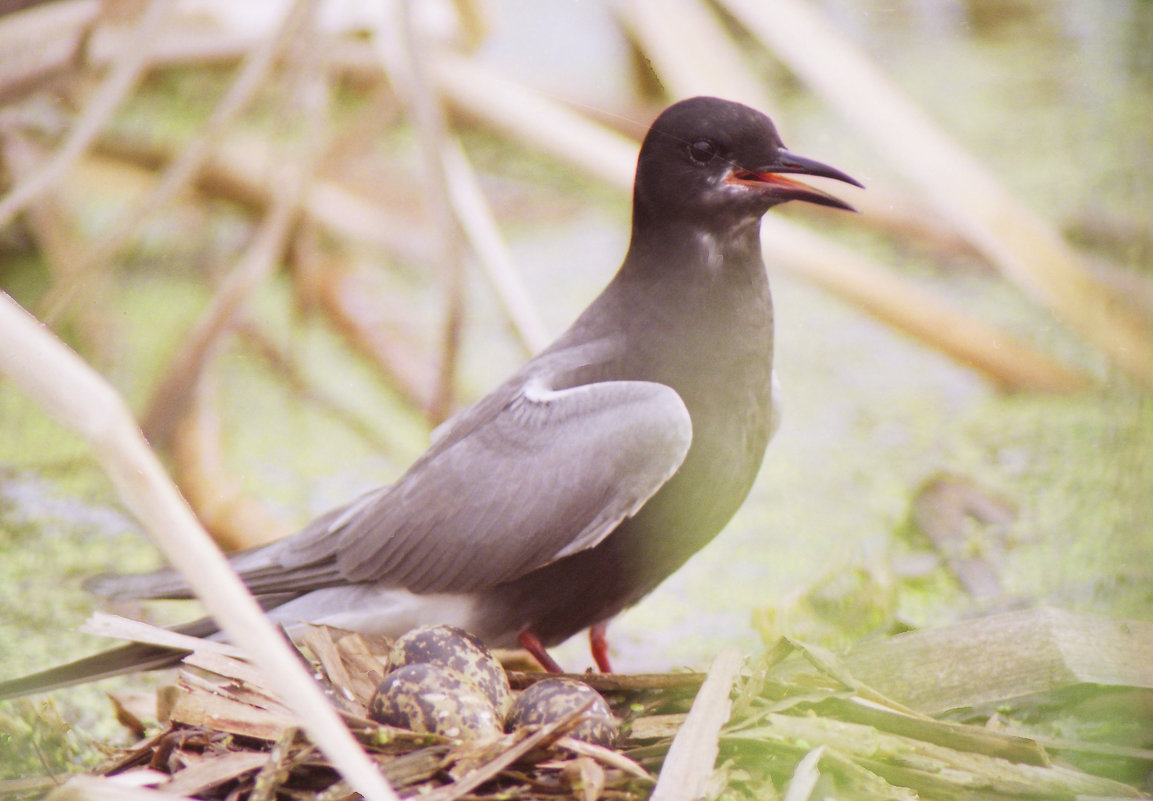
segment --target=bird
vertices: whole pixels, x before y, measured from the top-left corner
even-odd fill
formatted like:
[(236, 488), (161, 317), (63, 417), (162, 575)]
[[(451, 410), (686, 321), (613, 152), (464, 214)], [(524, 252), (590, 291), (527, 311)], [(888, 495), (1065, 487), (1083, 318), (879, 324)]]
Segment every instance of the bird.
[[(610, 619), (649, 593), (719, 533), (749, 494), (780, 416), (773, 366), (774, 309), (760, 238), (760, 219), (772, 207), (792, 200), (855, 212), (847, 202), (789, 176), (814, 176), (863, 186), (844, 172), (787, 150), (771, 120), (753, 107), (705, 95), (674, 103), (657, 116), (643, 140), (636, 165), (629, 248), (617, 273), (567, 331), (491, 392), (435, 429), (430, 446), (399, 479), (327, 513), (284, 540), (230, 555), (231, 564), (273, 620), (289, 629), (306, 621), (364, 633), (396, 636), (421, 624), (458, 625), (494, 647), (524, 646), (547, 670), (561, 671), (546, 650), (588, 628), (594, 661), (602, 671), (611, 672), (605, 629)], [(137, 670), (171, 666), (186, 653), (132, 643), (26, 677), (0, 682), (0, 697), (11, 697)], [(150, 599), (195, 597), (181, 575), (170, 569), (147, 574), (95, 576), (85, 586), (103, 597)], [(176, 629), (194, 636), (213, 636), (217, 626), (207, 617)]]

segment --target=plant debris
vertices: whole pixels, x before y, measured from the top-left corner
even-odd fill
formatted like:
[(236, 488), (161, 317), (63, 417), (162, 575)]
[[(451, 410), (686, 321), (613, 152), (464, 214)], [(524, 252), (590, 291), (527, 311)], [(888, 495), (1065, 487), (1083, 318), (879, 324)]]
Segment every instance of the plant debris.
[[(630, 675), (572, 674), (566, 676), (598, 692), (622, 726), (615, 749), (569, 737), (585, 707), (555, 720), (489, 738), (463, 740), (380, 725), (367, 717), (373, 693), (389, 669), (390, 641), (322, 627), (309, 627), (300, 639), (302, 652), (354, 734), (401, 797), (441, 801), (464, 799), (572, 799), (576, 801), (691, 801), (698, 798), (747, 799), (1010, 799), (1147, 798), (1153, 762), (1150, 722), (1117, 726), (1128, 741), (1102, 739), (1093, 720), (1079, 730), (1070, 719), (1093, 711), (1119, 719), (1153, 702), (1153, 690), (1144, 686), (1073, 685), (1057, 672), (1046, 689), (1031, 676), (1026, 697), (1006, 695), (994, 706), (957, 708), (931, 717), (861, 682), (852, 671), (866, 665), (851, 652), (844, 657), (786, 638), (750, 664), (731, 651), (720, 654), (709, 673)], [(320, 751), (297, 728), (293, 714), (264, 684), (260, 672), (215, 642), (187, 657), (174, 685), (157, 692), (159, 728), (112, 758), (96, 776), (75, 777), (49, 797), (53, 801), (77, 798), (224, 798), (234, 801), (293, 799), (332, 801), (356, 797)], [(1043, 609), (961, 623), (919, 636), (971, 636), (993, 648), (998, 632), (1015, 631), (1031, 618), (1051, 621), (1058, 612)], [(869, 647), (869, 664), (875, 666), (887, 647), (892, 659), (888, 687), (919, 669), (905, 657), (908, 647), (899, 636)], [(133, 730), (144, 727), (137, 699), (117, 699), (118, 714)], [(1075, 616), (1073, 631), (1095, 621), (1142, 634), (1150, 624)], [(551, 675), (508, 669), (510, 684), (518, 693)], [(1113, 676), (1128, 675), (1117, 654), (1101, 651)], [(1078, 655), (1084, 675), (1097, 675), (1088, 654)], [(1049, 729), (1037, 724), (1038, 709), (1048, 711)], [(132, 637), (147, 636), (147, 626), (131, 624)], [(105, 620), (101, 627), (114, 634), (116, 621)], [(18, 791), (0, 784), (0, 796)]]
[[(319, 627), (309, 627), (299, 639), (302, 654), (352, 731), (398, 793), (440, 801), (464, 797), (612, 799), (640, 801), (648, 796), (654, 777), (623, 752), (574, 739), (568, 733), (582, 721), (583, 705), (547, 724), (518, 727), (514, 732), (490, 738), (457, 739), (379, 724), (368, 718), (373, 695), (389, 668), (390, 640)], [(277, 798), (314, 798), (333, 801), (354, 796), (322, 754), (300, 732), (291, 711), (263, 682), (259, 671), (243, 660), (222, 652), (218, 644), (206, 643), (206, 647), (190, 654), (177, 674), (175, 685), (163, 688), (156, 694), (160, 729), (116, 756), (99, 772), (118, 787), (147, 787), (165, 791), (164, 798), (193, 797), (264, 801)], [(627, 677), (613, 676), (614, 689), (605, 691), (616, 719), (628, 721), (638, 710), (677, 714), (686, 710), (702, 677), (687, 674), (678, 681), (660, 683), (642, 675), (631, 689)], [(139, 706), (120, 699), (119, 709), (134, 708), (132, 729), (139, 725)], [(518, 687), (533, 685), (535, 678), (511, 673)], [(133, 637), (147, 636), (140, 624), (131, 625)], [(104, 618), (106, 630), (114, 632), (116, 620)]]

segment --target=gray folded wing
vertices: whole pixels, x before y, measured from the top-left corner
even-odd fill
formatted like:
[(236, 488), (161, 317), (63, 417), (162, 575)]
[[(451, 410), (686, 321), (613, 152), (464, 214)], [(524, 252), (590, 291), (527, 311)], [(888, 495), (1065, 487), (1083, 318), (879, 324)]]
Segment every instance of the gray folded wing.
[[(234, 556), (233, 565), (255, 593), (300, 593), (349, 582), (376, 582), (417, 592), (465, 592), (506, 582), (562, 557), (596, 545), (624, 519), (633, 514), (679, 469), (691, 442), (691, 421), (677, 392), (659, 383), (632, 381), (601, 382), (556, 390), (538, 376), (503, 397), (491, 396), (472, 410), (395, 484), (365, 494), (342, 509), (327, 514), (287, 540)], [(103, 594), (143, 597), (181, 597), (186, 591), (179, 577), (167, 570), (160, 574), (101, 578), (92, 587)]]
[(654, 494), (678, 470), (691, 442), (691, 421), (682, 401), (670, 387), (650, 382), (602, 382), (553, 391), (539, 378), (531, 380), (491, 419), (438, 450), (345, 523), (336, 550), (338, 571), (350, 581), (377, 581), (419, 592), (464, 592), (508, 581), (557, 559), (595, 545)]

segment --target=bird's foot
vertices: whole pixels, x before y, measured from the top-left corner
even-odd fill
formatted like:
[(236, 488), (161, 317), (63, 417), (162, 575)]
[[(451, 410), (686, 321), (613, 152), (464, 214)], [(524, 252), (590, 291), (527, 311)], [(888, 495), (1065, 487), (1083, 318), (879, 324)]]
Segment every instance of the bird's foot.
[(518, 635), (518, 640), (522, 647), (530, 653), (546, 672), (559, 674), (564, 672), (560, 666), (547, 652), (537, 635), (530, 629), (526, 629)]
[(590, 626), (589, 633), (590, 649), (594, 660), (601, 673), (607, 674), (612, 673), (608, 652), (608, 642), (606, 634), (607, 623), (601, 622)]

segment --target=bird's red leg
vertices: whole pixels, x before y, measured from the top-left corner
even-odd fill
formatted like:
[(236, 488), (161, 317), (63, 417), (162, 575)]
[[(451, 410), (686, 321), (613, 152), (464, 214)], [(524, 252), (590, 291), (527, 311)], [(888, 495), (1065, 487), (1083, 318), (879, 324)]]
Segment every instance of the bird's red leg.
[(608, 643), (606, 634), (607, 622), (599, 622), (590, 627), (589, 632), (590, 650), (599, 670), (604, 674), (612, 673), (608, 652)]
[(530, 629), (525, 629), (518, 636), (518, 640), (522, 647), (530, 653), (546, 672), (559, 674), (564, 672), (558, 663), (548, 654), (537, 635)]

